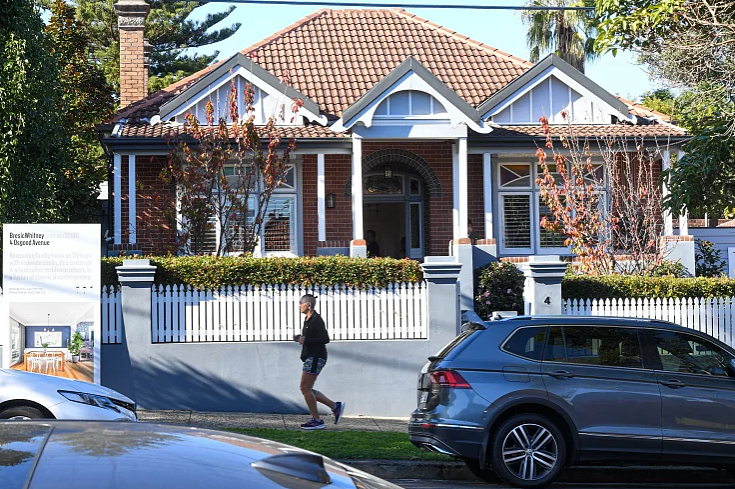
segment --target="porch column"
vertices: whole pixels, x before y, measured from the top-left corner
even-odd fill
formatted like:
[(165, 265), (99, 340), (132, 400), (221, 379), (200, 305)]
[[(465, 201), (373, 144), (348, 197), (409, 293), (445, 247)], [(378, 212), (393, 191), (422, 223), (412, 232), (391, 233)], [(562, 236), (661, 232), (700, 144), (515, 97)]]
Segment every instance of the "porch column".
[(121, 171), (122, 165), (120, 153), (114, 153), (113, 158), (113, 177), (114, 181), (113, 186), (114, 209), (113, 207), (114, 219), (114, 244), (121, 244), (122, 227), (121, 218), (121, 196), (122, 188)]
[(129, 243), (132, 244), (136, 243), (136, 159), (135, 155), (128, 155), (129, 165), (129, 183), (128, 187), (129, 219), (128, 228), (129, 226)]
[[(664, 236), (673, 236), (673, 223), (672, 216), (671, 212), (667, 210), (663, 210), (662, 214), (664, 223)], [(670, 167), (670, 153), (668, 149), (663, 151), (662, 158), (662, 171), (668, 170)], [(662, 192), (662, 198), (665, 198), (669, 193), (668, 188), (664, 182)]]
[[(684, 236), (689, 235), (688, 228), (688, 209), (684, 209), (683, 213), (679, 217), (679, 235)], [(679, 149), (677, 156), (677, 164), (684, 157), (685, 153), (683, 150)]]
[(484, 206), (484, 217), (485, 239), (490, 240), (494, 238), (493, 219), (492, 181), (492, 158), (491, 153), (483, 153), (483, 184)]
[(326, 225), (325, 184), (325, 154), (318, 154), (317, 182), (318, 204), (318, 241), (322, 242), (326, 241)]
[(467, 138), (459, 138), (454, 147), (453, 158), (453, 218), (454, 224), (453, 239), (456, 240), (467, 238), (468, 205), (467, 194), (468, 196), (467, 179), (468, 172), (467, 167)]
[(362, 139), (359, 135), (353, 134), (352, 177), (352, 201), (353, 223), (353, 239), (350, 246), (350, 257), (365, 257), (367, 254), (367, 249), (363, 234), (363, 182), (362, 159)]

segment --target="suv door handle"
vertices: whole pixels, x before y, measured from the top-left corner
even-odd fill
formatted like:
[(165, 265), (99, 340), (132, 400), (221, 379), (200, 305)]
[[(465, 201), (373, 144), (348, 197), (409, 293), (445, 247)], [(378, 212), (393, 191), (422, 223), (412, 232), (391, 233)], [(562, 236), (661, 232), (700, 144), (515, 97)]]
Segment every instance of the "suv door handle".
[(675, 389), (681, 388), (686, 386), (686, 384), (678, 380), (670, 380), (668, 381), (662, 381), (661, 384), (668, 387)]
[(553, 372), (550, 372), (547, 374), (558, 379), (566, 379), (574, 377), (574, 374), (571, 373), (567, 371), (561, 370)]

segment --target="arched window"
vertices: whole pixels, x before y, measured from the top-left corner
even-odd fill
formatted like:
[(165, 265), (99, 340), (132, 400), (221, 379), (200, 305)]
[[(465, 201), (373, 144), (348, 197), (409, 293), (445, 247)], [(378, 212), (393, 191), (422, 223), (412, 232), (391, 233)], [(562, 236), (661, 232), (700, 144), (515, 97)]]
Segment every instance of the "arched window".
[(429, 94), (421, 91), (408, 90), (395, 93), (384, 100), (377, 109), (375, 115), (384, 117), (427, 116), (446, 115), (447, 111), (441, 103)]

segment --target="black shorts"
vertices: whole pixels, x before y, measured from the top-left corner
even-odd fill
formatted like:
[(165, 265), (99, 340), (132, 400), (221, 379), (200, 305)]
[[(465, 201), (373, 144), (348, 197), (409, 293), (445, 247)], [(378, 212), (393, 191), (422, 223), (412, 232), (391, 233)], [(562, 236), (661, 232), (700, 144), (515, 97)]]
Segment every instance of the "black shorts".
[(308, 357), (303, 363), (303, 372), (315, 375), (319, 375), (326, 363), (326, 359), (315, 357)]

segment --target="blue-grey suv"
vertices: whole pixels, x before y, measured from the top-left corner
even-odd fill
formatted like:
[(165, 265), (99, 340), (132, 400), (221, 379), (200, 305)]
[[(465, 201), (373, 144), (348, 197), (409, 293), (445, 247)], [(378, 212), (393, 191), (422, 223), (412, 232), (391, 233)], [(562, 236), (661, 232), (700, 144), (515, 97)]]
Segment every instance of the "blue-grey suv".
[(542, 487), (554, 481), (564, 466), (599, 461), (633, 461), (639, 463), (678, 463), (726, 468), (732, 472), (735, 467), (735, 350), (708, 335), (662, 321), (622, 318), (556, 317), (520, 317), (479, 324), (466, 323), (463, 332), (425, 365), (419, 377), (418, 406), (409, 423), (410, 440), (417, 446), (461, 458), (476, 475), (490, 481), (496, 476), (517, 487)]

